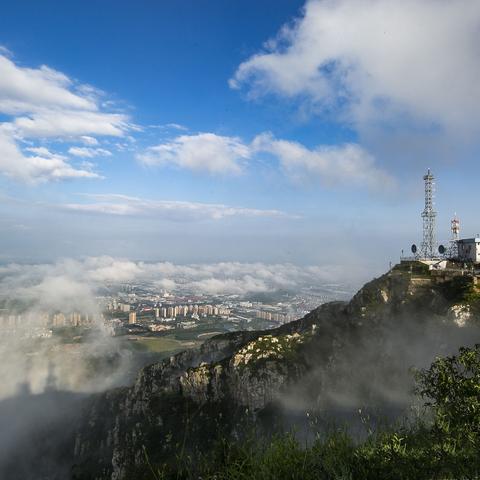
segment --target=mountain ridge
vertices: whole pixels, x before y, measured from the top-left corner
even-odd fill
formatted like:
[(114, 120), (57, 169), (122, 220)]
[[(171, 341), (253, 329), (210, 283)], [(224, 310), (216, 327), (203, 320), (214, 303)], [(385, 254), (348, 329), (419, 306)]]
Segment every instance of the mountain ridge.
[(436, 355), (447, 352), (478, 335), (478, 317), (475, 313), (477, 302), (472, 278), (467, 275), (440, 278), (423, 266), (402, 264), (363, 286), (350, 302), (334, 302), (322, 305), (302, 318), (268, 331), (228, 333), (209, 339), (197, 349), (184, 352), (142, 369), (133, 387), (120, 389), (94, 397), (86, 409), (75, 440), (76, 478), (120, 479), (141, 478), (145, 470), (145, 448), (156, 462), (171, 461), (179, 450), (193, 455), (195, 449), (206, 448), (220, 434), (238, 436), (247, 424), (260, 425), (262, 416), (266, 418), (274, 411), (275, 421), (289, 414), (318, 409), (323, 412), (353, 411), (362, 404), (377, 405), (386, 411), (399, 411), (405, 409), (410, 397), (404, 391), (410, 384), (410, 367), (421, 365)]

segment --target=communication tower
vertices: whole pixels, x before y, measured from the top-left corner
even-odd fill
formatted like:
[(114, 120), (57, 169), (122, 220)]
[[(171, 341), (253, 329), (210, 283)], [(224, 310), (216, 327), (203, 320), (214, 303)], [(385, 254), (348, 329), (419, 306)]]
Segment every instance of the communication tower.
[(423, 225), (423, 239), (420, 253), (423, 258), (428, 259), (435, 258), (437, 255), (436, 240), (436, 226), (435, 228), (436, 213), (434, 209), (434, 196), (435, 188), (434, 177), (429, 168), (427, 174), (423, 177), (425, 184), (425, 207), (422, 213)]
[(460, 239), (460, 222), (455, 212), (454, 218), (451, 221), (451, 237), (449, 249), (448, 253), (450, 258), (458, 258), (458, 242)]

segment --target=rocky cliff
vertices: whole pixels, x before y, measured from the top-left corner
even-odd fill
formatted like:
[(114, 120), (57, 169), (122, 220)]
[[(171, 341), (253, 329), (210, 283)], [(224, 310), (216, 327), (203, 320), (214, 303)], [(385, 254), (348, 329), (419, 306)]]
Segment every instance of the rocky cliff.
[(402, 264), (364, 286), (348, 304), (338, 302), (322, 305), (303, 318), (269, 331), (231, 333), (211, 338), (198, 349), (181, 353), (163, 362), (143, 368), (132, 388), (119, 389), (91, 398), (75, 436), (75, 478), (115, 479), (150, 478), (146, 463), (146, 451), (151, 462), (173, 464), (178, 456), (193, 455), (198, 451), (205, 450), (220, 436), (239, 436), (250, 425), (265, 427), (305, 417), (305, 413), (313, 411), (334, 415), (348, 415), (362, 407), (378, 408), (384, 413), (401, 412), (411, 403), (411, 367), (427, 365), (435, 355), (448, 353), (460, 345), (474, 343), (479, 340), (477, 293), (471, 276), (438, 276), (419, 264)]

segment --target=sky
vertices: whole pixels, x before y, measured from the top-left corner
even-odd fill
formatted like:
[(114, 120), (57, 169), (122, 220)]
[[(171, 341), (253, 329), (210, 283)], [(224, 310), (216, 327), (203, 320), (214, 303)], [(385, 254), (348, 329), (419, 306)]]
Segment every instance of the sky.
[(464, 237), (480, 232), (474, 195), (478, 181), (480, 94), (480, 3), (469, 0), (307, 0), (205, 0), (68, 2), (30, 0), (4, 3), (0, 20), (0, 262), (48, 262), (60, 259), (108, 256), (139, 261), (190, 263), (249, 262), (323, 266), (371, 275), (383, 271), (414, 243), (421, 242), (421, 212), (423, 208), (423, 174), (430, 167), (437, 179), (438, 239), (448, 243), (451, 216), (457, 212)]

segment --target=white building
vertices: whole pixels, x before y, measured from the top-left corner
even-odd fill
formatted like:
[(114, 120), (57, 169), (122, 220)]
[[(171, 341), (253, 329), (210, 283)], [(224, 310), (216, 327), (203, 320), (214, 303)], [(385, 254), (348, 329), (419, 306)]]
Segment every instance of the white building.
[(480, 238), (471, 238), (469, 239), (461, 239), (457, 241), (458, 249), (458, 260), (468, 262), (480, 263)]

